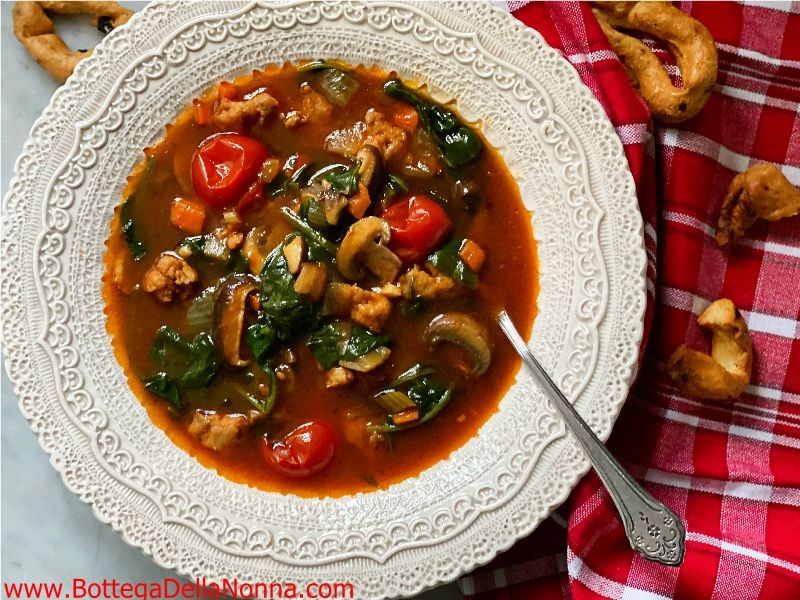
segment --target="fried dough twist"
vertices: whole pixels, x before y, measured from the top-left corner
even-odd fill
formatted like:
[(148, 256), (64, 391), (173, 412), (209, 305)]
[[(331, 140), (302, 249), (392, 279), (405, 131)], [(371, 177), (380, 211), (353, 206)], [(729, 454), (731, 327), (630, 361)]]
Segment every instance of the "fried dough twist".
[(724, 246), (742, 236), (747, 228), (751, 226), (760, 218), (770, 221), (774, 221), (800, 214), (800, 190), (790, 183), (775, 165), (763, 163), (753, 165), (732, 180), (721, 208), (717, 226), (716, 241), (720, 246)]
[(66, 81), (79, 61), (91, 54), (91, 50), (72, 51), (55, 31), (54, 24), (45, 11), (64, 14), (95, 14), (94, 26), (105, 33), (127, 22), (133, 13), (112, 1), (17, 1), (13, 10), (14, 33), (29, 53), (51, 76), (62, 82)]
[[(656, 119), (668, 123), (677, 123), (690, 119), (700, 111), (706, 103), (716, 80), (718, 61), (714, 41), (708, 30), (698, 21), (668, 3), (669, 2), (593, 2), (593, 11), (604, 33), (623, 64), (631, 82), (647, 103)], [(634, 30), (649, 34), (664, 41), (676, 59), (683, 82), (683, 87), (674, 87), (666, 70), (654, 53), (642, 42), (619, 30)]]
[(711, 355), (705, 354), (682, 344), (671, 356), (667, 364), (667, 372), (683, 393), (692, 397), (711, 399), (731, 399), (739, 396), (750, 382), (752, 366), (752, 346), (747, 326), (731, 300), (723, 298), (712, 303), (698, 318), (698, 325), (712, 332)]

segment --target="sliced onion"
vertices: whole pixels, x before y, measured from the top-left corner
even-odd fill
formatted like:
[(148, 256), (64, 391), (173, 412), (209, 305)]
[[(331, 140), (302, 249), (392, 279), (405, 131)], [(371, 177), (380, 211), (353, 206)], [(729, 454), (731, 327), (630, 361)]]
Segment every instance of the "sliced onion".
[(351, 361), (341, 361), (338, 363), (342, 366), (358, 372), (368, 372), (373, 370), (385, 362), (389, 358), (391, 351), (387, 346), (381, 346)]
[(318, 81), (318, 86), (319, 90), (329, 102), (339, 107), (343, 107), (348, 104), (359, 88), (359, 84), (357, 80), (343, 71), (336, 69), (326, 69), (320, 75)]
[(352, 156), (356, 154), (365, 134), (366, 128), (366, 124), (362, 121), (358, 121), (350, 129), (342, 129), (331, 132), (326, 138), (324, 142), (324, 147), (326, 151), (346, 156)]
[(212, 286), (205, 289), (194, 299), (187, 310), (186, 317), (186, 326), (192, 332), (208, 331), (213, 327), (214, 308), (214, 303), (218, 294), (216, 286)]

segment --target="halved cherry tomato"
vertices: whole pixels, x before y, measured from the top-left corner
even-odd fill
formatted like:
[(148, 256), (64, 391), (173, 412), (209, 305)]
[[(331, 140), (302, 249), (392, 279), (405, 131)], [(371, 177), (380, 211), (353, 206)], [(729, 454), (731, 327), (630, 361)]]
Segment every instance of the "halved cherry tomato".
[(221, 133), (209, 137), (201, 143), (193, 158), (192, 167), (192, 179), (195, 190), (200, 197), (214, 207), (223, 208), (238, 200), (256, 178), (263, 163), (270, 155), (267, 149), (259, 142), (246, 136), (234, 133)]
[(389, 247), (405, 262), (417, 262), (423, 259), (440, 244), (452, 226), (452, 222), (442, 206), (424, 194), (402, 197), (383, 211), (382, 216), (388, 223), (391, 229), (391, 236)]
[(320, 422), (307, 422), (287, 434), (282, 440), (274, 441), (265, 438), (262, 448), (262, 454), (266, 462), (279, 473), (289, 478), (304, 478), (315, 474), (326, 468), (333, 458), (335, 450), (335, 435), (329, 426)]

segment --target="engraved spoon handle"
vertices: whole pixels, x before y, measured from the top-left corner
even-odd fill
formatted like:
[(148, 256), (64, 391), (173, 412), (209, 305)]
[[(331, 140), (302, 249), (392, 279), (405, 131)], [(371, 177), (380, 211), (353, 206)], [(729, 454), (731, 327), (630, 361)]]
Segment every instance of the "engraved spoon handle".
[(502, 311), (499, 316), (499, 323), (502, 330), (535, 378), (544, 389), (588, 456), (592, 465), (607, 489), (622, 518), (627, 537), (632, 547), (645, 558), (667, 565), (676, 566), (682, 563), (685, 550), (685, 529), (683, 523), (672, 511), (642, 488), (608, 451), (562, 393), (530, 351), (506, 312)]

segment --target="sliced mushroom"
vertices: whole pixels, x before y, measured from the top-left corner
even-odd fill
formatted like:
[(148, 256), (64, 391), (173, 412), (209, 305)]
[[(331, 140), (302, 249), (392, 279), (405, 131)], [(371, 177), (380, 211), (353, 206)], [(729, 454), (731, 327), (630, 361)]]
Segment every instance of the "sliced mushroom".
[(440, 314), (431, 321), (424, 331), (424, 339), (431, 347), (441, 342), (448, 342), (458, 345), (468, 354), (473, 363), (472, 376), (479, 376), (486, 372), (491, 362), (491, 350), (489, 344), (488, 332), (483, 325), (464, 313), (454, 312)]
[(298, 293), (306, 296), (310, 302), (315, 303), (319, 301), (324, 294), (327, 283), (327, 270), (324, 265), (318, 262), (304, 262), (299, 274), (294, 284), (294, 290)]
[(284, 246), (283, 252), (289, 273), (293, 275), (297, 274), (306, 257), (306, 245), (305, 241), (301, 236), (297, 236)]
[(371, 145), (365, 145), (356, 153), (356, 158), (360, 161), (359, 176), (359, 181), (367, 187), (371, 198), (375, 198), (380, 191), (383, 178), (383, 161), (378, 149)]
[(349, 199), (332, 188), (327, 178), (313, 183), (304, 191), (303, 195), (313, 197), (320, 201), (323, 205), (327, 223), (333, 226), (337, 224), (341, 213), (348, 205)]
[(260, 273), (266, 260), (268, 254), (271, 248), (269, 247), (270, 237), (269, 233), (263, 226), (257, 226), (250, 230), (245, 237), (242, 249), (242, 254), (247, 258), (249, 269), (252, 273), (256, 275)]
[(363, 253), (362, 260), (365, 267), (379, 279), (383, 283), (393, 282), (396, 278), (402, 266), (402, 262), (393, 252), (383, 245), (375, 245)]
[(341, 244), (337, 253), (337, 266), (341, 274), (346, 278), (352, 280), (359, 280), (365, 276), (364, 266), (383, 282), (390, 282), (395, 279), (401, 268), (401, 260), (390, 250), (384, 245), (389, 242), (391, 236), (390, 227), (386, 221), (377, 217), (371, 216), (359, 220), (350, 227)]
[(213, 331), (215, 344), (221, 351), (225, 363), (231, 367), (242, 368), (249, 363), (240, 357), (240, 347), (248, 296), (259, 289), (259, 279), (249, 274), (235, 274), (228, 277), (221, 286), (214, 308), (214, 327)]
[(377, 217), (365, 217), (352, 224), (343, 239), (336, 256), (336, 265), (343, 276), (353, 281), (361, 279), (365, 274), (362, 265), (383, 282), (393, 281), (399, 272), (402, 263), (395, 253), (388, 249), (384, 244), (388, 243), (392, 235), (387, 222)]

